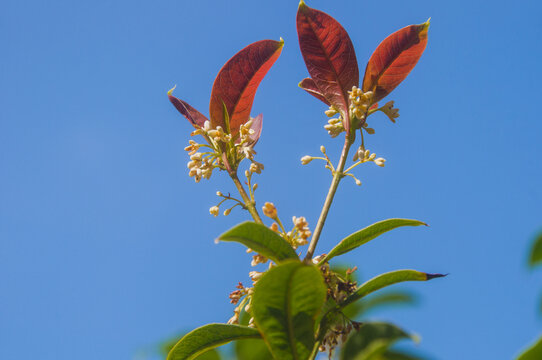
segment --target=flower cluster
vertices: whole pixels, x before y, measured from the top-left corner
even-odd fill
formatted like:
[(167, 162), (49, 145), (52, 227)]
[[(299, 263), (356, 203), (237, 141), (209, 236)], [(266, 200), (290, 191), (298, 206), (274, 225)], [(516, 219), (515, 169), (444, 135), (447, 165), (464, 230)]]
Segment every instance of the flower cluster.
[[(204, 122), (203, 126), (193, 125), (197, 128), (191, 134), (191, 136), (202, 135), (209, 145), (200, 144), (190, 139), (189, 144), (185, 149), (191, 158), (187, 165), (189, 169), (189, 176), (194, 177), (195, 181), (199, 182), (202, 178), (209, 179), (214, 169), (218, 168), (222, 170), (226, 170), (226, 164), (224, 164), (224, 154), (228, 162), (229, 167), (237, 168), (238, 164), (245, 158), (251, 160), (250, 172), (260, 174), (264, 167), (261, 163), (254, 161), (254, 156), (256, 153), (253, 148), (255, 144), (255, 131), (252, 127), (254, 119), (251, 119), (240, 127), (239, 136), (235, 139), (220, 126), (212, 129), (209, 120)], [(208, 152), (197, 152), (202, 147), (210, 148)]]
[[(351, 279), (352, 273), (356, 271), (357, 267), (347, 270), (344, 277), (335, 272), (330, 269), (328, 264), (324, 264), (320, 268), (328, 289), (327, 294), (327, 300), (332, 300), (336, 303), (340, 303), (356, 290), (357, 283)], [(340, 320), (335, 324), (331, 326), (325, 334), (319, 349), (322, 352), (327, 350), (331, 356), (333, 351), (336, 346), (345, 341), (352, 330), (359, 330), (361, 323), (347, 319), (341, 312), (342, 317), (342, 321)], [(316, 264), (322, 257), (317, 257), (312, 261)]]
[(354, 116), (358, 119), (364, 119), (371, 103), (373, 96), (373, 92), (369, 91), (364, 93), (363, 91), (355, 86), (353, 86), (351, 91), (348, 92), (350, 101), (349, 110), (352, 118)]

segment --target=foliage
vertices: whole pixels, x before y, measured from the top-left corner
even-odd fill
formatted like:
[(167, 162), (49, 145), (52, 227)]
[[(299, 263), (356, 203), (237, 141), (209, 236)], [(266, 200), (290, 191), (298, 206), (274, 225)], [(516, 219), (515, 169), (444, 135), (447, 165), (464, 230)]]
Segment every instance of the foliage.
[[(190, 157), (189, 174), (198, 182), (210, 178), (215, 170), (227, 172), (238, 191), (241, 199), (217, 191), (220, 202), (208, 211), (218, 217), (221, 205), (230, 204), (222, 213), (227, 216), (235, 207), (247, 210), (253, 221), (239, 224), (218, 237), (216, 241), (237, 242), (247, 247), (247, 252), (253, 253), (252, 266), (269, 263), (266, 271), (250, 271), (251, 287), (239, 283), (230, 295), (231, 303), (236, 305), (233, 316), (226, 324), (209, 324), (196, 329), (182, 337), (169, 351), (168, 360), (199, 359), (206, 354), (220, 356), (212, 349), (235, 340), (236, 359), (285, 359), (300, 360), (315, 359), (319, 352), (326, 350), (331, 358), (341, 344), (340, 359), (414, 359), (418, 357), (389, 349), (397, 340), (414, 338), (403, 329), (388, 323), (361, 323), (353, 319), (373, 308), (387, 304), (411, 303), (414, 297), (402, 292), (385, 293), (366, 299), (368, 295), (394, 284), (407, 281), (427, 281), (444, 275), (427, 273), (414, 270), (398, 270), (379, 275), (358, 286), (354, 267), (343, 271), (330, 266), (330, 260), (353, 250), (387, 232), (400, 227), (426, 225), (423, 221), (407, 219), (387, 219), (368, 226), (344, 238), (327, 254), (314, 255), (335, 194), (342, 179), (350, 176), (360, 185), (352, 170), (362, 164), (371, 162), (380, 167), (385, 166), (385, 160), (365, 148), (364, 135), (376, 133), (367, 123), (367, 118), (380, 110), (394, 123), (399, 115), (392, 100), (381, 107), (378, 102), (391, 93), (410, 73), (426, 48), (429, 22), (405, 27), (388, 36), (376, 49), (369, 59), (361, 84), (355, 50), (346, 30), (328, 14), (309, 7), (301, 0), (296, 19), (300, 50), (310, 76), (299, 83), (300, 87), (329, 106), (325, 113), (330, 119), (324, 127), (333, 138), (344, 133), (344, 143), (340, 157), (335, 166), (323, 146), (319, 149), (323, 156), (305, 156), (300, 160), (304, 166), (314, 160), (323, 160), (333, 177), (319, 218), (312, 232), (305, 217), (293, 217), (293, 226), (290, 231), (281, 220), (274, 204), (266, 202), (262, 208), (263, 216), (273, 221), (267, 226), (256, 207), (254, 175), (262, 172), (264, 165), (256, 161), (254, 148), (262, 133), (263, 115), (251, 117), (251, 110), (256, 91), (263, 78), (281, 54), (284, 41), (262, 40), (249, 45), (233, 56), (219, 71), (212, 88), (208, 118), (186, 102), (172, 95), (173, 89), (168, 92), (169, 100), (195, 129), (191, 135), (203, 137), (203, 144), (190, 140), (187, 150)], [(361, 141), (354, 152), (353, 163), (346, 169), (349, 152), (356, 141), (356, 134)], [(244, 173), (246, 181), (240, 181), (238, 173), (245, 159), (250, 163)], [(308, 244), (305, 254), (301, 256), (300, 248)]]
[[(534, 240), (529, 256), (528, 265), (532, 268), (542, 265), (542, 233), (541, 231)], [(535, 360), (542, 359), (542, 335), (535, 343), (518, 356), (517, 360)], [(542, 302), (538, 310), (542, 312)]]

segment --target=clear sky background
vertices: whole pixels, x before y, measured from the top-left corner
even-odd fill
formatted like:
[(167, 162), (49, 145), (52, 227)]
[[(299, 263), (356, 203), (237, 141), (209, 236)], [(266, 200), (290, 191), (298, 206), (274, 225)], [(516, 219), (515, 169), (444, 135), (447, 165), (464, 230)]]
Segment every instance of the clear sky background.
[[(258, 179), (257, 201), (274, 201), (283, 219), (306, 215), (311, 226), (316, 223), (331, 177), (319, 162), (301, 167), (300, 156), (317, 153), (322, 143), (336, 160), (343, 139), (330, 139), (324, 129), (326, 107), (296, 86), (307, 74), (298, 46), (295, 25), (297, 1), (4, 1), (0, 7), (0, 34), (0, 359), (130, 359), (171, 335), (211, 322), (225, 322), (234, 310), (227, 297), (238, 281), (246, 281), (251, 259), (238, 244), (212, 242), (217, 235), (249, 216), (238, 210), (228, 217), (211, 218), (207, 210), (217, 202), (216, 191), (235, 191), (223, 172), (197, 185), (187, 174), (185, 148), (192, 127), (167, 101), (166, 91), (177, 83), (176, 95), (207, 114), (211, 85), (220, 67), (239, 49), (259, 39), (285, 39), (284, 51), (259, 88), (251, 114), (264, 113), (264, 131), (256, 150), (266, 169)], [(422, 336), (420, 351), (442, 360), (510, 359), (542, 332), (542, 320), (536, 315), (542, 289), (542, 272), (529, 272), (525, 265), (529, 245), (542, 224), (542, 124), (540, 114), (542, 39), (542, 5), (537, 1), (312, 1), (307, 5), (326, 11), (341, 22), (353, 40), (362, 72), (372, 51), (385, 36), (404, 26), (432, 18), (428, 47), (414, 71), (391, 96), (402, 114), (396, 125), (380, 114), (370, 120), (377, 134), (366, 138), (367, 147), (388, 160), (385, 168), (365, 165), (354, 171), (364, 183), (360, 189), (348, 177), (341, 185), (317, 251), (324, 252), (344, 236), (375, 221), (395, 216), (427, 221), (431, 227), (398, 229), (342, 258), (358, 266), (364, 278), (402, 267), (450, 274), (447, 278), (402, 286), (420, 294), (421, 306), (380, 312), (374, 318), (390, 320)]]

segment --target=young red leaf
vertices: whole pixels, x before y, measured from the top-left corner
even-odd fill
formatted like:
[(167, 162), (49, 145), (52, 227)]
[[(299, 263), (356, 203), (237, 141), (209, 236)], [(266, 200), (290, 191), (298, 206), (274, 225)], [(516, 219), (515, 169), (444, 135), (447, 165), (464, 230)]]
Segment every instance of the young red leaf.
[(317, 88), (327, 101), (341, 111), (348, 131), (349, 124), (348, 107), (348, 93), (354, 85), (358, 86), (359, 78), (359, 72), (354, 48), (346, 31), (335, 19), (323, 12), (310, 8), (301, 0), (297, 14), (297, 29), (300, 47), (305, 62), (309, 73)]
[(208, 120), (205, 116), (198, 111), (187, 103), (171, 95), (174, 89), (173, 87), (168, 93), (168, 97), (170, 101), (175, 107), (178, 111), (188, 119), (192, 125), (196, 126), (203, 127), (204, 122)]
[(373, 102), (377, 102), (387, 95), (404, 80), (417, 63), (426, 47), (429, 24), (429, 19), (426, 23), (408, 26), (390, 35), (385, 39), (381, 43), (376, 49), (369, 60), (365, 73), (362, 90), (365, 92), (372, 91), (374, 92)]
[(311, 78), (305, 78), (297, 85), (301, 88), (309, 93), (329, 106), (330, 105), (318, 88), (315, 83)]
[(249, 45), (233, 56), (220, 70), (213, 84), (210, 103), (211, 127), (220, 126), (227, 130), (225, 110), (229, 118), (230, 128), (233, 135), (237, 135), (240, 125), (246, 123), (249, 119), (252, 105), (257, 88), (263, 78), (280, 54), (284, 43), (281, 38), (281, 41), (265, 40), (259, 41)]

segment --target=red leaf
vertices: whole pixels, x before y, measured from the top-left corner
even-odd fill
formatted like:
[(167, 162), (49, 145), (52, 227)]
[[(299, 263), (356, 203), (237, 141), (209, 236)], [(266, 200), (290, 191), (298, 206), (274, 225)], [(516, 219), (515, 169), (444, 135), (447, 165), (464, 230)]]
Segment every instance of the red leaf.
[(374, 93), (373, 101), (377, 102), (387, 95), (404, 80), (417, 63), (426, 47), (429, 24), (429, 19), (426, 23), (408, 26), (390, 35), (380, 43), (372, 55), (367, 65), (362, 88), (364, 92), (373, 91)]
[(326, 104), (326, 105), (330, 106), (329, 102), (326, 100), (324, 96), (320, 91), (313, 80), (310, 78), (304, 78), (298, 85), (298, 86)]
[(195, 126), (203, 127), (205, 121), (209, 120), (198, 111), (187, 103), (171, 95), (172, 91), (173, 93), (174, 88), (168, 91), (168, 97), (170, 101), (182, 115), (183, 115)]
[(323, 12), (310, 8), (301, 0), (297, 14), (297, 30), (301, 51), (309, 73), (316, 86), (328, 102), (342, 112), (346, 127), (349, 127), (348, 106), (348, 93), (354, 85), (358, 86), (359, 78), (359, 72), (355, 52), (351, 41), (346, 31), (335, 19)]
[(231, 133), (237, 135), (240, 125), (246, 123), (250, 117), (250, 113), (256, 91), (258, 86), (265, 75), (281, 53), (284, 41), (262, 40), (249, 45), (233, 56), (222, 68), (219, 72), (214, 82), (211, 95), (210, 105), (211, 127), (221, 126), (223, 129), (227, 129), (225, 121), (224, 106), (228, 114)]

